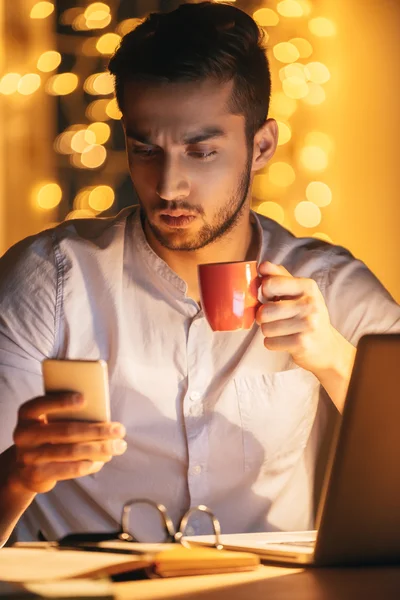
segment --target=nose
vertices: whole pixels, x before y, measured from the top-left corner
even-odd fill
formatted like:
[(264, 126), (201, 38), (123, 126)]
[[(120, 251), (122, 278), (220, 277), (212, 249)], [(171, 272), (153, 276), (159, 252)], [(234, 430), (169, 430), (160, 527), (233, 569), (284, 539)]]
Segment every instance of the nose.
[(159, 179), (156, 192), (161, 198), (170, 201), (177, 201), (185, 199), (188, 197), (190, 190), (190, 186), (188, 177), (179, 161), (178, 157), (169, 157), (165, 156), (160, 167)]

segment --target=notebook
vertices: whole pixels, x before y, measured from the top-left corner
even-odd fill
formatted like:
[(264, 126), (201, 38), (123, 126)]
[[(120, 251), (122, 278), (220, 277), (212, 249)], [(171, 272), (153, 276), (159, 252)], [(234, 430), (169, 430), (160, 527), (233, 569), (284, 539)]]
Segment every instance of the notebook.
[[(253, 552), (269, 562), (311, 565), (317, 566), (383, 564), (400, 563), (400, 338), (400, 334), (370, 334), (360, 338), (341, 423), (332, 450), (317, 517), (317, 530), (308, 532), (292, 532), (237, 534), (221, 535), (221, 543), (228, 549)], [(212, 543), (213, 536), (196, 536), (185, 538), (194, 544), (207, 545)]]

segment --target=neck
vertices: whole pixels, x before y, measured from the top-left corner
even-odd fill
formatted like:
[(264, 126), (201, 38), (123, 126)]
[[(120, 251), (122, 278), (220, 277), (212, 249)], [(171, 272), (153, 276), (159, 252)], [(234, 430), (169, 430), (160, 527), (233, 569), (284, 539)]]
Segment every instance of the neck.
[(144, 230), (148, 243), (157, 255), (164, 260), (177, 275), (186, 282), (188, 287), (187, 296), (198, 302), (200, 297), (198, 284), (197, 265), (215, 262), (229, 262), (249, 260), (256, 260), (259, 246), (258, 234), (255, 223), (251, 223), (249, 210), (244, 213), (235, 225), (233, 229), (219, 239), (207, 246), (198, 250), (187, 252), (167, 249), (154, 236), (146, 220), (144, 224)]

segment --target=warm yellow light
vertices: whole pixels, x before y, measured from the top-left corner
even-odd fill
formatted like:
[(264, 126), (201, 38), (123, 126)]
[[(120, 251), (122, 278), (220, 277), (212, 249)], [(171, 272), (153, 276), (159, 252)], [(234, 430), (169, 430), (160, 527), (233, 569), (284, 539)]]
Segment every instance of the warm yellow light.
[(257, 213), (274, 220), (280, 224), (283, 224), (285, 215), (284, 210), (278, 203), (272, 201), (268, 201), (260, 204), (257, 208)]
[(96, 44), (96, 48), (101, 54), (105, 55), (109, 55), (113, 54), (119, 44), (121, 40), (121, 36), (115, 33), (106, 33), (100, 37)]
[(322, 63), (318, 62), (311, 62), (306, 65), (306, 70), (308, 79), (312, 82), (318, 84), (323, 84), (330, 80), (330, 73), (328, 67)]
[(308, 40), (301, 38), (292, 38), (289, 42), (294, 45), (297, 49), (299, 53), (300, 58), (307, 58), (312, 54), (313, 50), (312, 46)]
[(321, 148), (316, 146), (305, 146), (300, 152), (300, 162), (304, 168), (308, 169), (308, 170), (317, 172), (322, 171), (326, 169), (328, 165), (328, 156), (326, 152)]
[(333, 242), (333, 241), (329, 235), (325, 233), (321, 232), (317, 232), (313, 234), (312, 237), (325, 241), (332, 244)]
[(97, 94), (102, 95), (106, 95), (114, 93), (114, 76), (107, 72), (92, 75), (87, 78), (84, 84), (84, 90), (88, 93), (93, 95)]
[(57, 68), (61, 62), (62, 58), (60, 52), (49, 50), (51, 51), (47, 51), (40, 55), (37, 62), (37, 67), (40, 71), (45, 72), (49, 72)]
[(301, 201), (295, 208), (294, 212), (296, 221), (302, 226), (307, 228), (311, 228), (316, 227), (320, 223), (322, 218), (320, 209), (314, 204), (310, 202), (306, 201)]
[(103, 122), (94, 122), (88, 126), (87, 130), (93, 132), (96, 138), (94, 143), (102, 145), (106, 143), (110, 136), (111, 132), (109, 125)]
[(34, 73), (30, 73), (25, 75), (20, 78), (18, 85), (18, 92), (22, 95), (28, 95), (32, 94), (39, 88), (41, 83), (41, 79), (39, 75)]
[(285, 94), (289, 97), (295, 99), (300, 99), (306, 97), (309, 92), (308, 84), (302, 78), (295, 76), (291, 76), (293, 77), (289, 77), (282, 82), (282, 87)]
[(80, 156), (82, 165), (88, 168), (97, 168), (101, 166), (105, 162), (107, 154), (106, 150), (103, 145), (94, 144), (87, 147)]
[(321, 132), (315, 131), (311, 131), (306, 135), (305, 140), (305, 146), (318, 146), (322, 148), (325, 152), (329, 154), (333, 151), (334, 143), (332, 139), (328, 134)]
[(58, 135), (54, 143), (54, 147), (57, 152), (63, 154), (71, 154), (73, 151), (71, 147), (72, 138), (74, 137), (76, 131), (66, 131)]
[(0, 93), (7, 95), (11, 95), (17, 91), (19, 82), (21, 78), (21, 74), (10, 72), (3, 76), (0, 82)]
[(300, 4), (301, 7), (303, 11), (303, 16), (309, 16), (312, 10), (312, 2), (309, 0), (297, 0), (298, 4)]
[(284, 63), (289, 63), (296, 62), (300, 56), (298, 51), (295, 45), (294, 45), (289, 42), (283, 42), (276, 44), (273, 48), (273, 53), (276, 59)]
[(277, 186), (282, 187), (288, 187), (294, 182), (295, 178), (295, 173), (293, 168), (288, 163), (282, 162), (277, 162), (270, 165), (268, 172), (268, 176), (271, 183)]
[(83, 13), (79, 13), (74, 19), (72, 24), (72, 28), (76, 31), (87, 31), (90, 29), (87, 24), (87, 21)]
[(263, 27), (267, 27), (276, 26), (279, 22), (279, 17), (276, 12), (269, 8), (262, 8), (257, 10), (253, 14), (253, 18), (259, 26)]
[(111, 14), (101, 11), (92, 14), (90, 18), (86, 19), (86, 27), (89, 29), (102, 29), (106, 27), (110, 24), (112, 18)]
[(290, 141), (292, 135), (290, 127), (285, 123), (280, 121), (277, 121), (278, 129), (279, 130), (278, 145), (279, 146), (283, 145)]
[(102, 2), (94, 2), (87, 6), (87, 7), (84, 12), (84, 15), (86, 19), (93, 18), (93, 15), (98, 13), (102, 13), (109, 14), (110, 12), (110, 7), (106, 4)]
[(320, 104), (325, 101), (326, 97), (326, 93), (322, 86), (316, 83), (308, 82), (308, 91), (307, 95), (303, 98), (304, 102), (312, 106)]
[(124, 36), (126, 35), (136, 28), (139, 24), (143, 22), (143, 19), (135, 18), (129, 18), (131, 19), (126, 19), (120, 22), (116, 28), (116, 33), (120, 35), (120, 36)]
[(39, 206), (44, 209), (50, 209), (54, 208), (60, 204), (62, 196), (62, 191), (59, 185), (55, 183), (49, 183), (41, 186), (36, 192), (36, 201)]
[(310, 20), (308, 25), (311, 32), (315, 35), (321, 37), (328, 37), (336, 35), (336, 27), (334, 23), (330, 19), (323, 17), (318, 17)]
[(114, 202), (115, 196), (113, 189), (109, 186), (105, 185), (101, 185), (95, 187), (89, 194), (88, 202), (90, 207), (97, 212), (104, 211), (110, 208)]
[(269, 186), (269, 178), (267, 174), (263, 173), (255, 176), (253, 180), (252, 191), (252, 195), (257, 198), (262, 199), (267, 195)]
[(295, 112), (297, 107), (297, 103), (295, 99), (287, 97), (284, 92), (278, 91), (280, 92), (275, 92), (271, 95), (270, 108), (270, 113), (276, 118), (280, 118), (286, 120), (290, 118)]
[(74, 153), (70, 155), (70, 162), (72, 166), (77, 168), (84, 169), (86, 168), (86, 166), (82, 164), (82, 160), (81, 159), (82, 155), (78, 153)]
[(32, 8), (29, 16), (33, 19), (42, 19), (46, 18), (53, 13), (54, 9), (54, 3), (47, 1), (42, 1), (36, 3)]
[(79, 81), (77, 75), (73, 73), (68, 72), (55, 75), (50, 78), (47, 83), (46, 90), (49, 94), (54, 95), (66, 95), (72, 93), (77, 87)]
[(282, 16), (287, 17), (302, 17), (304, 13), (301, 4), (295, 0), (283, 0), (277, 4), (277, 10)]
[(110, 119), (110, 117), (107, 113), (106, 110), (110, 101), (107, 99), (101, 99), (93, 102), (88, 105), (86, 109), (86, 115), (89, 120), (94, 121), (105, 121)]
[(281, 82), (290, 77), (297, 77), (305, 81), (307, 80), (307, 75), (305, 66), (299, 63), (293, 63), (282, 67), (279, 71), (279, 75)]
[(322, 182), (314, 181), (309, 183), (306, 189), (306, 196), (309, 201), (315, 204), (320, 207), (324, 207), (329, 205), (332, 200), (332, 192), (328, 185)]
[(119, 110), (117, 102), (115, 98), (108, 102), (106, 109), (106, 112), (109, 117), (115, 120), (117, 120), (121, 119), (122, 115), (121, 111)]
[(96, 143), (96, 137), (93, 131), (90, 131), (86, 129), (82, 129), (84, 130), (77, 131), (73, 136), (71, 140), (71, 147), (74, 152), (82, 153), (87, 147), (91, 146)]

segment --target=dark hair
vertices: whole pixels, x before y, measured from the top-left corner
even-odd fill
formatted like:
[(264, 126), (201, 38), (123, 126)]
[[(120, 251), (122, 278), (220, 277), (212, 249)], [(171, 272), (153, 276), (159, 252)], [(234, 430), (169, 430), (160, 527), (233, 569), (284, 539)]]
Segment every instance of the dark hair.
[(271, 82), (268, 62), (263, 44), (263, 32), (249, 15), (234, 6), (207, 1), (196, 4), (182, 4), (174, 11), (167, 13), (152, 13), (139, 25), (124, 37), (109, 63), (109, 70), (115, 77), (115, 88), (118, 105), (123, 113), (123, 90), (125, 81), (171, 82), (200, 80), (210, 77), (222, 82), (233, 80), (234, 84), (229, 110), (234, 114), (242, 114), (245, 118), (247, 139), (252, 142), (253, 136), (266, 120), (269, 106)]

